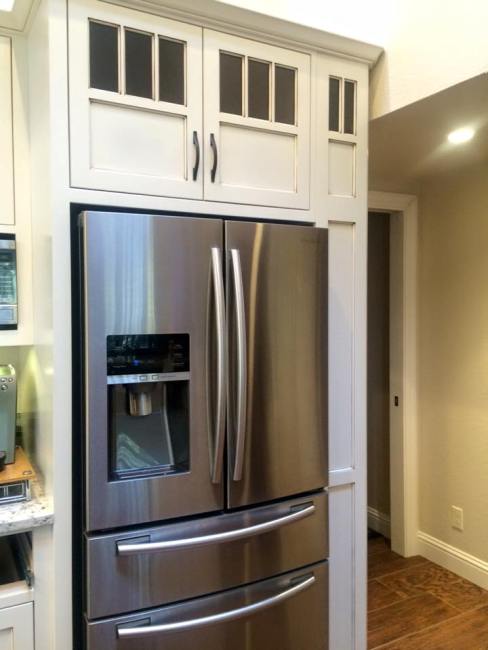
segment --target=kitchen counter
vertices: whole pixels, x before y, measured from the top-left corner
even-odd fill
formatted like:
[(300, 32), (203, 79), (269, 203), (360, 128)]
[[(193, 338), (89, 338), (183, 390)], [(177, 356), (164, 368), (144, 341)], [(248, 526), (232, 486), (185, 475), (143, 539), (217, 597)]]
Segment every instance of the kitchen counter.
[(31, 491), (32, 497), (30, 501), (26, 501), (2, 505), (0, 505), (0, 536), (29, 531), (36, 527), (52, 524), (54, 520), (54, 514), (53, 510), (52, 499), (46, 496), (40, 482), (36, 480), (32, 482)]

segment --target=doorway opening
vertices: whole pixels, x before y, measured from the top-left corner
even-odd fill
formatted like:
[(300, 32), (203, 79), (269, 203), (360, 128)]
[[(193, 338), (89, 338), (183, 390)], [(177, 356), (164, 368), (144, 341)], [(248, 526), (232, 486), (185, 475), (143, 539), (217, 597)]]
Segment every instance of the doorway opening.
[[(368, 538), (380, 535), (390, 541), (391, 504), (390, 493), (390, 298), (390, 212), (370, 212), (368, 216), (368, 290), (367, 313), (368, 330), (367, 337), (367, 439), (368, 475), (367, 490), (368, 504)], [(398, 401), (398, 395), (393, 399)]]
[[(417, 427), (417, 350), (416, 331), (417, 309), (417, 201), (416, 196), (370, 191), (369, 200), (372, 246), (368, 256), (371, 276), (368, 312), (368, 340), (369, 373), (375, 374), (376, 378), (368, 376), (368, 430), (374, 421), (382, 425), (383, 456), (377, 454), (375, 462), (383, 462), (382, 478), (375, 478), (376, 468), (368, 467), (370, 496), (369, 525), (391, 541), (391, 549), (400, 556), (409, 557), (417, 552)], [(373, 359), (376, 347), (381, 346), (382, 354), (380, 361)], [(383, 488), (382, 496), (379, 501), (374, 495), (378, 493), (381, 480)], [(368, 446), (375, 444), (368, 440)]]

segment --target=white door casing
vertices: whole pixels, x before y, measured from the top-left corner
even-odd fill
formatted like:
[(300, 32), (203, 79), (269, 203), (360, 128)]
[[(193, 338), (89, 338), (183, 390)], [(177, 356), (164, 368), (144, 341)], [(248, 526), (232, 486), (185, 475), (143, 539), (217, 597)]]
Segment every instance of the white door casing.
[[(390, 498), (391, 504), (390, 509), (391, 547), (396, 553), (408, 557), (418, 553), (417, 537), (418, 521), (417, 466), (417, 355), (416, 329), (417, 309), (417, 197), (410, 195), (371, 191), (368, 198), (369, 210), (390, 212), (390, 220)], [(395, 406), (394, 396), (398, 396), (398, 406)]]
[[(202, 144), (202, 29), (196, 26), (90, 0), (69, 3), (69, 38), (71, 185), (75, 187), (150, 195), (202, 199), (202, 154), (197, 177), (192, 178), (196, 159), (195, 137)], [(103, 25), (116, 27), (118, 31), (118, 92), (90, 87), (90, 20)], [(130, 31), (152, 36), (152, 98), (126, 94), (125, 47), (127, 27)], [(184, 43), (184, 103), (176, 103), (159, 100), (159, 57), (160, 41), (158, 37), (163, 37), (164, 41)]]

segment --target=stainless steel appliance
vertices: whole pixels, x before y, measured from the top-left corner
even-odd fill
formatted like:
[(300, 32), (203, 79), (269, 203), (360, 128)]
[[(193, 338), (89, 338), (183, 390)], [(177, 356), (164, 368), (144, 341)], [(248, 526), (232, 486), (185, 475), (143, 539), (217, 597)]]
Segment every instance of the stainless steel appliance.
[(16, 244), (15, 235), (11, 234), (1, 233), (0, 236), (0, 330), (11, 329), (17, 329), (17, 313), (18, 309), (17, 304), (17, 276), (16, 253)]
[(84, 648), (88, 650), (180, 650), (198, 647), (204, 650), (323, 650), (327, 648), (328, 535), (327, 512), (327, 230), (308, 227), (141, 214), (84, 212), (79, 219), (79, 279), (82, 326), (80, 415), (84, 423), (83, 522), (83, 574), (78, 581), (82, 590)]
[(5, 454), (5, 463), (9, 464), (15, 461), (16, 416), (17, 414), (17, 384), (15, 368), (10, 364), (0, 365), (0, 453)]

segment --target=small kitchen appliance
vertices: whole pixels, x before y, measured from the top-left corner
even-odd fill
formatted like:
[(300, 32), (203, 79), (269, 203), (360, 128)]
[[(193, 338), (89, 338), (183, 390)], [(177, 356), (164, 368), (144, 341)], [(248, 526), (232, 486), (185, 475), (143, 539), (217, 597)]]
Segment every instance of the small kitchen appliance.
[(10, 364), (5, 365), (0, 365), (0, 454), (2, 451), (6, 455), (5, 460), (5, 464), (13, 463), (15, 459), (16, 414), (17, 408), (17, 384), (15, 368)]

